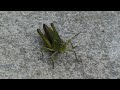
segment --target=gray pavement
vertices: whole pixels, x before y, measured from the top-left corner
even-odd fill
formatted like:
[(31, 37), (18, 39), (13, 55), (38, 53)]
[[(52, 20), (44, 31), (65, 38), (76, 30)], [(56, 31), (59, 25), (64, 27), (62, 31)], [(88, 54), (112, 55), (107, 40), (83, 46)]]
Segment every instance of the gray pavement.
[[(120, 79), (120, 12), (118, 11), (0, 11), (0, 79), (109, 79)], [(36, 30), (40, 27), (42, 29), (43, 22), (44, 23), (48, 25), (52, 22), (56, 25), (57, 30), (64, 41), (66, 41), (77, 33), (80, 32), (80, 33), (76, 38), (72, 40), (73, 45), (76, 46), (75, 50), (77, 54), (78, 59), (83, 61), (80, 64), (75, 62), (75, 57), (73, 53), (71, 52), (66, 53), (68, 54), (59, 54), (56, 61), (55, 62), (55, 67), (53, 70), (49, 58), (50, 56), (48, 52), (44, 52), (44, 56), (42, 60), (41, 56), (42, 54), (40, 50), (43, 44), (43, 42)]]

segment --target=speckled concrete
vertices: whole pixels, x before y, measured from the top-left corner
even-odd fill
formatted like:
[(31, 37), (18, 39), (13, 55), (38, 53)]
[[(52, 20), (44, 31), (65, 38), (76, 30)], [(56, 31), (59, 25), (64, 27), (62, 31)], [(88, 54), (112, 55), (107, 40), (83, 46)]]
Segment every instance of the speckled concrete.
[[(55, 11), (57, 12), (49, 11), (0, 11), (0, 78), (3, 79), (98, 79), (116, 79), (120, 79), (120, 12), (116, 11)], [(41, 55), (42, 55), (40, 50), (41, 46), (42, 48), (43, 42), (39, 35), (38, 35), (36, 30), (40, 27), (41, 28), (42, 28), (42, 24), (45, 23), (49, 25), (53, 21), (61, 37), (65, 40), (66, 40), (75, 35), (76, 33), (81, 32), (76, 38), (72, 40), (72, 43), (76, 46), (75, 50), (77, 54), (79, 60), (82, 60), (82, 63), (79, 64), (75, 62), (75, 58), (73, 53), (71, 52), (70, 52), (66, 54), (61, 54), (59, 55), (57, 61), (56, 59), (55, 69), (52, 69), (51, 66), (49, 56), (50, 58), (49, 53), (45, 52), (44, 51), (44, 55), (43, 59), (41, 59)]]

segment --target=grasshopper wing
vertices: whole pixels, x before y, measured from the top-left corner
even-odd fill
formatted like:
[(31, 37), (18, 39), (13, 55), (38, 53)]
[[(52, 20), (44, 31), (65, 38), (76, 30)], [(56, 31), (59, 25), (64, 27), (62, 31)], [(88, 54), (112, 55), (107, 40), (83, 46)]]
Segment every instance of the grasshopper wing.
[(46, 36), (44, 35), (43, 34), (40, 30), (41, 29), (37, 29), (37, 31), (43, 40), (45, 44), (48, 48), (51, 48), (52, 46), (50, 42)]
[(45, 32), (45, 33), (46, 36), (52, 45), (54, 38), (54, 33), (52, 29), (50, 28), (45, 24), (43, 24), (43, 28)]
[(56, 40), (61, 42), (62, 40), (59, 35), (53, 23), (51, 23), (51, 26), (54, 33), (54, 37)]

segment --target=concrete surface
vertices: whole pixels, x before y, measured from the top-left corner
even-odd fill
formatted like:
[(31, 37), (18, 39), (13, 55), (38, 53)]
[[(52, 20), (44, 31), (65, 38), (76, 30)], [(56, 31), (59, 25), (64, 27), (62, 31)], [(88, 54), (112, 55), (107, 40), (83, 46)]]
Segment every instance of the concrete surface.
[[(0, 11), (0, 78), (3, 79), (98, 79), (120, 79), (120, 12), (118, 11), (54, 11)], [(79, 64), (75, 62), (75, 58), (73, 53), (71, 52), (70, 52), (66, 54), (61, 54), (59, 55), (57, 61), (56, 59), (55, 69), (52, 69), (51, 66), (49, 57), (50, 57), (49, 53), (45, 52), (44, 53), (44, 57), (45, 58), (41, 59), (41, 55), (40, 48), (42, 47), (43, 43), (42, 39), (40, 37), (37, 33), (36, 31), (39, 27), (42, 28), (42, 24), (45, 23), (49, 25), (53, 21), (61, 37), (65, 40), (66, 40), (75, 35), (76, 33), (81, 32), (76, 38), (72, 40), (72, 43), (77, 46), (75, 50), (79, 59), (83, 62)]]

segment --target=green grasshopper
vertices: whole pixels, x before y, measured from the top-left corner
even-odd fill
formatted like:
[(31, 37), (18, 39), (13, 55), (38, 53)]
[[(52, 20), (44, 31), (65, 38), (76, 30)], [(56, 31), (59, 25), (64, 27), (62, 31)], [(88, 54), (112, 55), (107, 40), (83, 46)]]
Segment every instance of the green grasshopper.
[[(57, 31), (56, 30), (56, 29), (53, 23), (51, 23), (51, 28), (49, 27), (45, 24), (43, 24), (43, 29), (45, 33), (44, 35), (40, 30), (41, 29), (37, 29), (37, 31), (43, 40), (45, 44), (41, 49), (41, 50), (44, 49), (49, 51), (52, 52), (51, 61), (52, 59), (53, 69), (54, 67), (54, 58), (56, 54), (61, 53), (65, 53), (65, 51), (69, 51), (74, 52), (76, 60), (78, 61), (76, 52), (72, 50), (74, 49), (72, 48), (76, 48), (74, 47), (73, 46), (71, 42), (72, 39), (79, 34), (79, 33), (75, 35), (75, 36), (68, 40), (66, 41), (68, 42), (64, 42), (60, 37)], [(70, 42), (70, 45), (71, 43), (72, 49), (68, 49), (67, 47)]]

